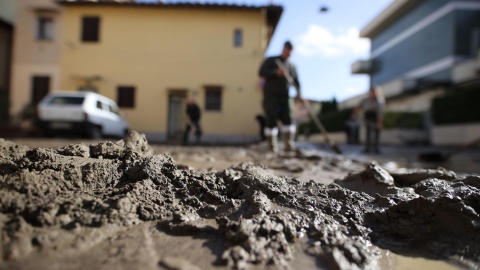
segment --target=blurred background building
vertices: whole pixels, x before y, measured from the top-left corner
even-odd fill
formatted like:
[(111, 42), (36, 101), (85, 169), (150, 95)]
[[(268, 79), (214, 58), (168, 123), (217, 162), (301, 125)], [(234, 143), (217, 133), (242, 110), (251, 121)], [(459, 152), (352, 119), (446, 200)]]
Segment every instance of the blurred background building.
[(17, 5), (17, 18), (13, 64), (12, 91), (10, 115), (19, 115), (26, 107), (35, 106), (46, 93), (53, 90), (94, 91), (118, 102), (122, 113), (134, 129), (146, 134), (150, 141), (176, 140), (184, 128), (186, 99), (192, 97), (196, 99), (202, 111), (203, 141), (243, 142), (258, 140), (258, 126), (254, 117), (262, 111), (257, 71), (282, 13), (281, 6), (259, 6), (224, 4), (142, 2), (130, 1), (58, 1), (44, 0), (38, 1), (18, 0)]
[(412, 0), (408, 1), (395, 1), (361, 30), (361, 36), (371, 39), (371, 58), (366, 61), (358, 61), (352, 64), (352, 73), (369, 75), (371, 79), (371, 84), (381, 86), (385, 96), (389, 99), (388, 106), (390, 110), (425, 110), (429, 108), (431, 97), (439, 94), (447, 88), (455, 84), (468, 83), (480, 80), (474, 66), (466, 67), (466, 61), (478, 58), (480, 43), (480, 0)]
[(9, 119), (9, 114), (8, 112), (9, 108), (10, 86), (11, 66), (12, 52), (15, 11), (15, 0), (2, 0), (0, 3), (0, 127), (6, 126)]
[[(9, 113), (12, 120), (15, 124), (25, 118), (30, 118), (34, 116), (35, 112), (35, 105), (50, 91), (60, 89), (59, 81), (61, 69), (60, 65), (61, 39), (61, 9), (54, 1), (48, 0), (15, 0), (15, 31), (13, 45), (12, 71), (11, 82), (10, 100)], [(29, 128), (24, 125), (23, 128)]]
[[(460, 91), (465, 88), (480, 87), (480, 0), (398, 0), (393, 2), (367, 25), (362, 29), (360, 36), (371, 39), (371, 48), (370, 59), (353, 62), (351, 69), (353, 74), (365, 74), (369, 76), (371, 84), (380, 86), (387, 100), (386, 111), (411, 112), (423, 112), (426, 122), (430, 122), (432, 105), (432, 101), (437, 97), (445, 95), (452, 91)], [(355, 107), (365, 95), (359, 95), (339, 104), (341, 109)], [(469, 138), (460, 137), (458, 142), (471, 140), (475, 135), (480, 136), (480, 130), (476, 126)], [(433, 127), (427, 127), (427, 132), (432, 132)]]
[[(150, 141), (176, 141), (185, 127), (185, 105), (187, 98), (195, 97), (202, 111), (202, 125), (205, 133), (204, 140), (214, 142), (247, 142), (258, 140), (258, 125), (255, 120), (256, 115), (262, 114), (261, 102), (262, 96), (257, 72), (283, 12), (282, 7), (274, 5), (210, 4), (198, 1), (193, 3), (153, 1), (109, 0), (88, 1), (84, 0), (1, 0), (0, 8), (0, 127), (8, 122), (17, 125), (22, 119), (35, 117), (35, 106), (46, 93), (56, 90), (95, 91), (116, 101), (132, 128), (146, 134)], [(384, 143), (417, 142), (439, 144), (457, 144), (469, 141), (480, 134), (480, 113), (476, 102), (480, 97), (480, 0), (395, 0), (363, 28), (360, 35), (371, 40), (370, 59), (357, 61), (351, 65), (351, 73), (369, 76), (371, 84), (380, 86), (386, 98), (386, 128), (408, 128), (407, 135), (394, 133), (394, 138), (383, 132), (382, 139)], [(350, 112), (365, 96), (359, 95), (334, 105), (336, 110), (322, 112), (328, 131), (341, 131)], [(295, 112), (298, 124), (308, 119), (302, 106), (297, 103)]]

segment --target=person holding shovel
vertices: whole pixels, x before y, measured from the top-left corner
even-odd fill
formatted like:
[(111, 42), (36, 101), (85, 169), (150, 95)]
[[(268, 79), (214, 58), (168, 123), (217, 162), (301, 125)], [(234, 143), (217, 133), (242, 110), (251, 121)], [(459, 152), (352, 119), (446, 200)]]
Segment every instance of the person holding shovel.
[(384, 108), (385, 100), (379, 87), (371, 87), (368, 92), (368, 96), (361, 102), (360, 107), (364, 112), (364, 121), (366, 129), (366, 140), (364, 152), (369, 153), (373, 151), (380, 154), (379, 145), (380, 132), (383, 127), (383, 112)]
[(285, 151), (293, 151), (295, 148), (295, 139), (296, 127), (292, 120), (293, 118), (293, 101), (289, 95), (289, 90), (292, 85), (297, 89), (297, 98), (301, 98), (300, 84), (295, 66), (288, 60), (293, 49), (292, 43), (288, 41), (284, 43), (282, 53), (278, 56), (266, 58), (259, 69), (259, 76), (264, 78), (263, 93), (263, 107), (266, 118), (265, 134), (271, 151), (278, 152), (277, 134), (278, 136), (277, 119), (282, 123), (281, 132), (285, 147)]

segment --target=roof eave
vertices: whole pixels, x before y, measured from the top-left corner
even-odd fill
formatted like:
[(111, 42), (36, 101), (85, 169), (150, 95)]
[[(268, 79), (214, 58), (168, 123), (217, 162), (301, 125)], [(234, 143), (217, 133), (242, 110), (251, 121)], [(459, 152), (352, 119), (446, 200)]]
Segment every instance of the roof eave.
[(92, 1), (88, 0), (56, 0), (57, 3), (64, 6), (106, 6), (129, 7), (167, 8), (190, 9), (230, 10), (257, 11), (266, 11), (266, 21), (267, 25), (272, 27), (272, 30), (267, 42), (269, 43), (275, 31), (283, 12), (283, 7), (278, 5), (265, 5), (261, 6), (249, 5), (224, 4), (204, 3), (205, 4), (197, 3), (190, 3), (186, 2), (174, 3), (150, 2), (138, 2), (126, 0), (127, 1), (103, 0)]
[(150, 2), (121, 1), (109, 0), (99, 0), (95, 1), (83, 0), (56, 0), (56, 4), (57, 3), (64, 6), (113, 6), (136, 7), (166, 8), (192, 8), (215, 9), (225, 9), (248, 10), (260, 10), (266, 7), (281, 8), (281, 6), (272, 5), (270, 6), (243, 5), (232, 4), (198, 3), (181, 2), (177, 3)]
[(417, 4), (423, 0), (396, 0), (386, 8), (363, 28), (360, 33), (360, 36), (366, 38), (370, 38), (374, 36), (393, 22), (397, 19), (413, 6)]
[(266, 8), (267, 12), (267, 25), (271, 25), (272, 26), (272, 30), (271, 34), (268, 38), (268, 43), (269, 45), (270, 41), (274, 34), (280, 19), (283, 12), (283, 8), (281, 6), (277, 6), (271, 5), (270, 6), (266, 6), (263, 8)]

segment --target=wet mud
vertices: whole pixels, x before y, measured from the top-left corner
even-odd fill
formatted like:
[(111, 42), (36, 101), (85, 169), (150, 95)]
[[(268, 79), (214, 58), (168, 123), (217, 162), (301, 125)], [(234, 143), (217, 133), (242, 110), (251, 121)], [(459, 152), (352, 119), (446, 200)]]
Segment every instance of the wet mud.
[[(37, 269), (82, 269), (86, 267), (96, 269), (298, 269), (302, 260), (303, 268), (334, 269), (378, 269), (383, 249), (405, 255), (445, 261), (461, 268), (479, 269), (480, 258), (480, 177), (475, 175), (461, 176), (447, 170), (407, 170), (400, 172), (388, 172), (376, 163), (362, 164), (351, 160), (299, 153), (284, 158), (272, 157), (260, 163), (244, 162), (222, 170), (210, 169), (198, 170), (175, 161), (169, 154), (155, 154), (143, 135), (132, 131), (123, 141), (91, 144), (71, 144), (58, 148), (31, 148), (0, 139), (0, 269), (27, 269), (33, 266)], [(300, 175), (311, 160), (322, 160), (322, 170), (348, 170), (348, 175), (329, 184), (318, 181), (302, 181), (295, 177), (276, 173), (279, 169)], [(351, 170), (356, 166), (365, 167), (358, 171)]]

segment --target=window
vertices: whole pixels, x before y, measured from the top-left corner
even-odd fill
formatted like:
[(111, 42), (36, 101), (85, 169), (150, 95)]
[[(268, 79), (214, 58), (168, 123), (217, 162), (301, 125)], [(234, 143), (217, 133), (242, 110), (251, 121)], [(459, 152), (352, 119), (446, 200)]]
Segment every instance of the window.
[(118, 108), (117, 107), (110, 104), (108, 106), (110, 112), (114, 113), (115, 114), (119, 114)]
[(205, 89), (205, 110), (208, 111), (221, 111), (222, 99), (222, 87), (212, 86), (207, 86)]
[(100, 28), (100, 18), (95, 16), (87, 16), (82, 18), (81, 40), (85, 42), (98, 42), (99, 40)]
[(235, 29), (234, 32), (234, 47), (242, 47), (243, 41), (243, 33), (241, 29)]
[(34, 105), (36, 105), (48, 94), (50, 86), (50, 77), (48, 76), (33, 76), (32, 81), (32, 89), (31, 98), (32, 96), (31, 103)]
[(53, 105), (60, 105), (58, 106), (67, 105), (79, 105), (83, 104), (84, 98), (85, 97), (77, 97), (59, 96), (55, 96), (57, 97), (53, 97), (48, 103), (48, 104)]
[(101, 101), (97, 101), (96, 103), (96, 107), (99, 109), (103, 109), (102, 102)]
[(134, 108), (135, 106), (135, 87), (127, 86), (119, 86), (117, 89), (117, 103), (119, 107), (128, 108)]
[(36, 38), (38, 40), (52, 40), (53, 38), (53, 19), (50, 17), (43, 16), (39, 16), (38, 18), (37, 16)]

